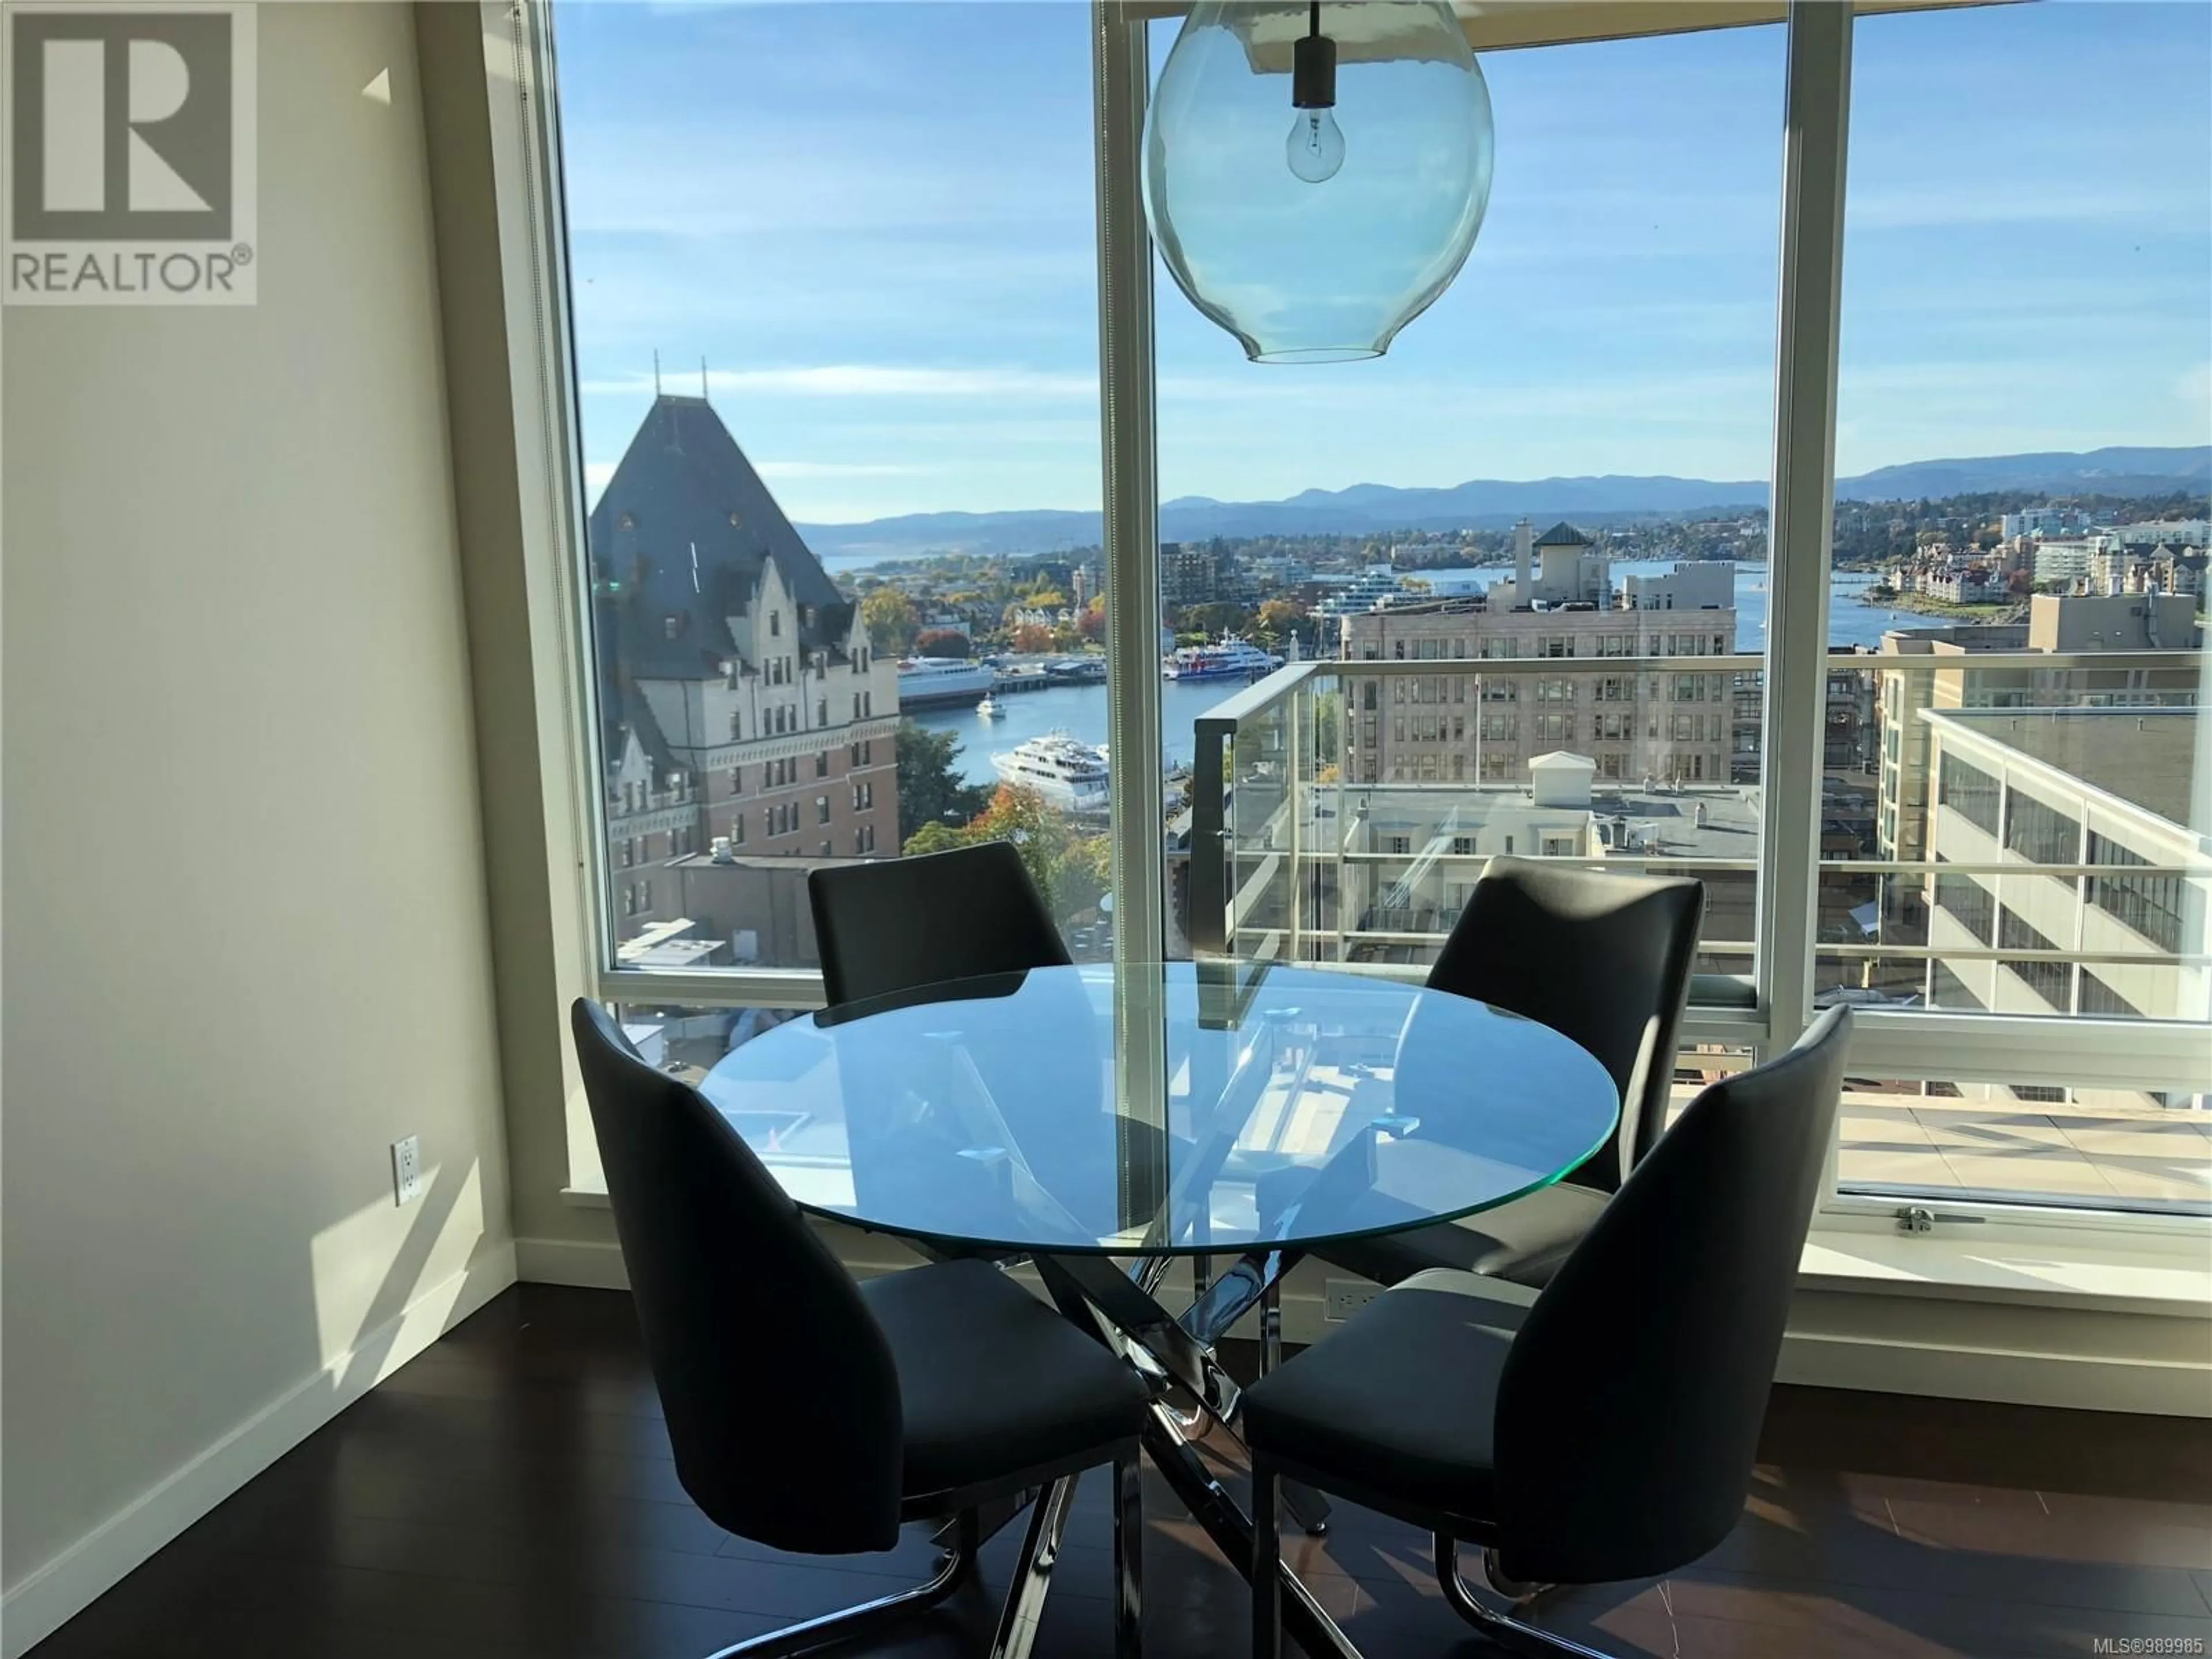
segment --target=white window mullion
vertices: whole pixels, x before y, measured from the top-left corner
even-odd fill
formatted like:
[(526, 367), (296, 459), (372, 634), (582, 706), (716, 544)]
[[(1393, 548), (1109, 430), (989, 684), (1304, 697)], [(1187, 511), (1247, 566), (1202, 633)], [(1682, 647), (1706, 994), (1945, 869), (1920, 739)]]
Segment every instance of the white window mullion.
[[(1149, 81), (1146, 23), (1114, 0), (1093, 0), (1092, 20), (1104, 547), (1106, 564), (1115, 992), (1115, 1085), (1124, 1135), (1165, 1132), (1167, 1062), (1158, 966), (1164, 957), (1164, 877), (1152, 258), (1142, 205), (1142, 143)], [(1131, 1186), (1121, 1195), (1125, 1218), (1138, 1224), (1155, 1212), (1164, 1194)], [(1124, 1158), (1125, 1182), (1145, 1182), (1147, 1161)]]
[(1769, 569), (1770, 623), (1765, 690), (1764, 817), (1757, 927), (1759, 987), (1773, 1047), (1784, 1047), (1802, 1032), (1812, 1014), (1812, 951), (1818, 885), (1842, 238), (1851, 35), (1851, 9), (1817, 0), (1793, 0), (1789, 9), (1783, 214)]

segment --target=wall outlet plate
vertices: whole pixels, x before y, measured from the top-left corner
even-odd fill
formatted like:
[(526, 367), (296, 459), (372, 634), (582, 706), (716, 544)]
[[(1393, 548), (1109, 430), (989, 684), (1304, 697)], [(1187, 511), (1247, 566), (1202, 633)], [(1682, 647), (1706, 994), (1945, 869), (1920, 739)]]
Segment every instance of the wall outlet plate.
[(1383, 1292), (1384, 1287), (1366, 1279), (1329, 1278), (1324, 1280), (1325, 1317), (1329, 1322), (1339, 1322), (1350, 1319), (1369, 1303)]
[(423, 1186), (419, 1138), (411, 1135), (392, 1144), (391, 1150), (395, 1201), (400, 1207), (413, 1203), (422, 1196)]

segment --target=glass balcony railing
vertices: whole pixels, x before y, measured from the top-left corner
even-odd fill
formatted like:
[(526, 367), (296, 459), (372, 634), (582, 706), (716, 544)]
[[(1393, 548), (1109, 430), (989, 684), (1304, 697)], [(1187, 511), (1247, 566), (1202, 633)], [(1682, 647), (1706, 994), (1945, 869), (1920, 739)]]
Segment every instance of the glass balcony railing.
[[(1763, 658), (1340, 661), (1294, 664), (1216, 706), (1197, 721), (1184, 926), (1194, 949), (1255, 961), (1313, 961), (1414, 975), (1436, 958), (1486, 860), (1499, 853), (1701, 878), (1708, 890), (1692, 1006), (1752, 1004), (1760, 865)], [(1815, 1001), (1887, 1010), (2069, 1018), (2201, 1024), (2212, 1015), (2212, 858), (2199, 766), (2198, 651), (1984, 653), (1968, 664), (1856, 652), (1831, 657), (1814, 938)], [(2014, 1081), (1856, 1079), (1838, 1165), (1843, 1186), (1879, 1196), (1913, 1191), (2193, 1213), (2212, 1211), (2212, 1079), (2193, 1074), (2154, 1090)]]

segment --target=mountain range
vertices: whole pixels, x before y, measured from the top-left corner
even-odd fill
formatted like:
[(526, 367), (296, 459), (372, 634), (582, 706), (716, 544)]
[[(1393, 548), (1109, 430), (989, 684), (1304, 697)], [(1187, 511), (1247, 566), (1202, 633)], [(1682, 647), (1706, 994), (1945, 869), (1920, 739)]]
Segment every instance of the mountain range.
[[(1521, 482), (1476, 479), (1448, 488), (1403, 488), (1364, 483), (1336, 491), (1310, 489), (1283, 501), (1232, 502), (1188, 495), (1163, 503), (1159, 533), (1166, 540), (1506, 527), (1522, 516), (1605, 524), (1660, 515), (1765, 508), (1769, 494), (1766, 480), (1717, 481), (1665, 476), (1602, 475)], [(2138, 496), (2205, 491), (2212, 480), (2212, 446), (2170, 447), (2109, 447), (2085, 453), (2044, 453), (1922, 461), (1889, 466), (1837, 482), (1838, 500), (1875, 501), (2003, 492)], [(1099, 544), (1103, 536), (1101, 514), (1082, 510), (913, 514), (859, 523), (797, 526), (816, 554), (846, 562), (940, 552), (1020, 553)]]

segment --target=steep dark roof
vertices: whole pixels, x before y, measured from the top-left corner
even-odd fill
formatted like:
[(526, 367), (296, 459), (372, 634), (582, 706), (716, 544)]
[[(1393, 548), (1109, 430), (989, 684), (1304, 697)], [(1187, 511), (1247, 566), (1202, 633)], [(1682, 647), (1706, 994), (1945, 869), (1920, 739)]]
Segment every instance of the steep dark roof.
[(592, 512), (587, 532), (606, 712), (616, 717), (623, 683), (643, 678), (702, 678), (718, 676), (737, 650), (725, 618), (745, 613), (765, 564), (772, 561), (799, 605), (811, 609), (811, 622), (786, 619), (794, 655), (816, 647), (842, 651), (852, 611), (706, 399), (664, 393), (656, 399)]
[(1561, 545), (1592, 545), (1590, 538), (1566, 521), (1561, 520), (1538, 538), (1534, 544), (1538, 547)]

